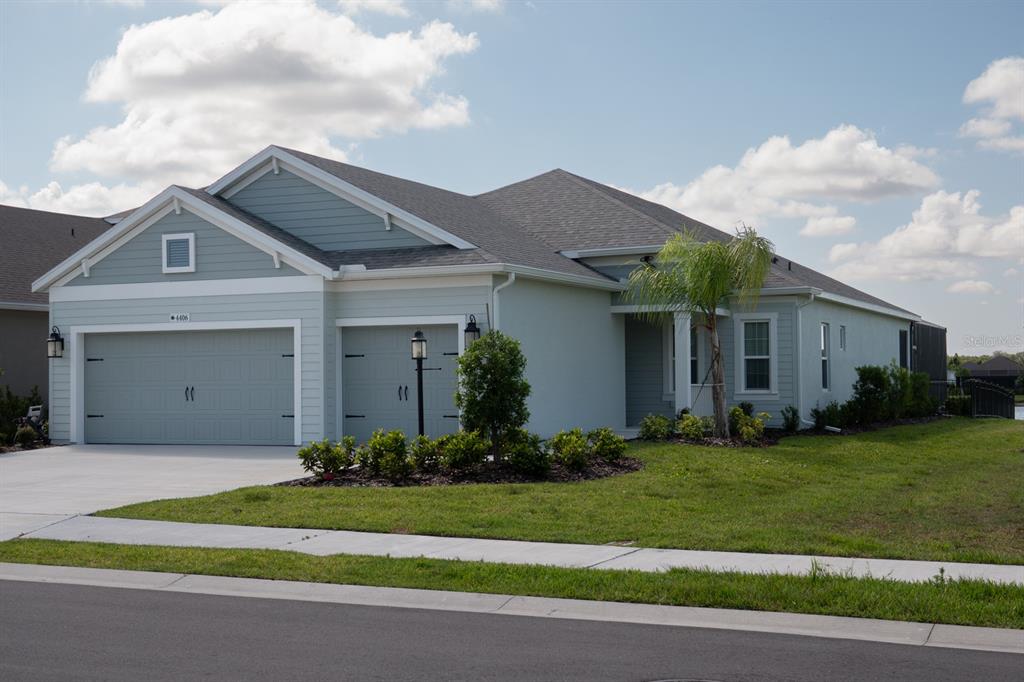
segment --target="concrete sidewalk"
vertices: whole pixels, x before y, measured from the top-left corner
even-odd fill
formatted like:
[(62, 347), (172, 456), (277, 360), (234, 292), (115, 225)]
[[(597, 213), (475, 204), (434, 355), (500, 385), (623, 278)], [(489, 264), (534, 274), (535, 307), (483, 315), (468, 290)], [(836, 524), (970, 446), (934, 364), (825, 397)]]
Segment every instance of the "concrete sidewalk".
[(614, 570), (664, 571), (675, 567), (747, 573), (808, 574), (814, 567), (854, 577), (886, 578), (907, 582), (928, 581), (942, 572), (948, 579), (980, 579), (998, 583), (1024, 585), (1024, 566), (727, 552), (639, 548), (605, 545), (589, 545), (358, 532), (189, 523), (75, 516), (23, 534), (25, 538), (145, 545), (286, 550), (321, 556), (340, 554), (426, 558)]
[(549, 598), (270, 580), (184, 574), (0, 563), (0, 581), (28, 581), (215, 595), (342, 604), (482, 613), (502, 615), (736, 630), (880, 642), (908, 645), (980, 650), (1024, 654), (1024, 631), (1018, 630), (827, 616)]

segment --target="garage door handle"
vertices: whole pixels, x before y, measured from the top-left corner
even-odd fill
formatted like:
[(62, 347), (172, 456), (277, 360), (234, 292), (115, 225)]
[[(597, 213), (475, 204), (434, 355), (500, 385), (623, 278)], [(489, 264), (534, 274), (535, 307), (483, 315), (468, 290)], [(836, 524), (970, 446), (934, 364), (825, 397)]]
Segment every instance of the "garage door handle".
[(194, 386), (192, 386), (190, 390), (190, 400), (194, 402)]
[(402, 399), (402, 387), (400, 384), (398, 387), (398, 400), (401, 401)]
[(87, 418), (103, 418), (104, 416), (105, 415), (99, 414), (89, 414), (88, 413)]
[(284, 414), (280, 416), (283, 418), (294, 418), (294, 414)]
[(442, 418), (453, 419), (458, 419), (460, 415), (456, 414), (446, 414), (442, 416), (444, 417)]
[(349, 419), (352, 418), (363, 418), (367, 417), (365, 415), (357, 414), (347, 414), (346, 413), (345, 418)]
[(189, 390), (187, 385), (184, 390), (185, 390), (185, 400), (188, 401), (189, 401)]
[(408, 401), (408, 386), (407, 384), (404, 388), (405, 393), (404, 396), (404, 400), (407, 401)]

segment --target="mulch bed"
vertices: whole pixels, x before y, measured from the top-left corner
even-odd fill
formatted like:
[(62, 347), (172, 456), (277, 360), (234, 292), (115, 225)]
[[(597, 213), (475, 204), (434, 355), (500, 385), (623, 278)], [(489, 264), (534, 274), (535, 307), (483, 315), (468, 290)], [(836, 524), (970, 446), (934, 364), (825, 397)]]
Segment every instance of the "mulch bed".
[(595, 462), (582, 471), (572, 471), (554, 462), (546, 476), (534, 477), (512, 471), (506, 467), (489, 462), (470, 471), (455, 473), (438, 471), (429, 473), (417, 472), (407, 478), (395, 481), (384, 477), (369, 475), (357, 469), (350, 469), (330, 480), (325, 480), (312, 476), (282, 482), (275, 485), (290, 487), (396, 487), (452, 485), (486, 483), (574, 482), (603, 478), (638, 471), (644, 467), (640, 459), (624, 457), (615, 463)]

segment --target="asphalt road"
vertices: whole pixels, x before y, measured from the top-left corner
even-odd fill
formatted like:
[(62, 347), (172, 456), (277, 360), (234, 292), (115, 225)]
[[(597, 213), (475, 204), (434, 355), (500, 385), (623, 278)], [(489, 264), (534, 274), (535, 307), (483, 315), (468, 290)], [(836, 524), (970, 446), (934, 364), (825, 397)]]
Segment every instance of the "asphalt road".
[(1024, 657), (1017, 655), (718, 630), (638, 625), (172, 593), (141, 590), (0, 581), (0, 678), (6, 682), (18, 680), (286, 680), (309, 679), (366, 680), (807, 680), (820, 681), (859, 680), (1016, 680), (1024, 679)]

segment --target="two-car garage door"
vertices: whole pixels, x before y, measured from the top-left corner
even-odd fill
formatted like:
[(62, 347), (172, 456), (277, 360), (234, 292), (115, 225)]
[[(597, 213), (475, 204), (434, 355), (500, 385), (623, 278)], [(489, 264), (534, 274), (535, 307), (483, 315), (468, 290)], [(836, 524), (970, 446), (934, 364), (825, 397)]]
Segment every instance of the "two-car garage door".
[(91, 334), (85, 336), (84, 393), (86, 443), (185, 444), (293, 444), (295, 426), (293, 333), (291, 329), (234, 330)]

